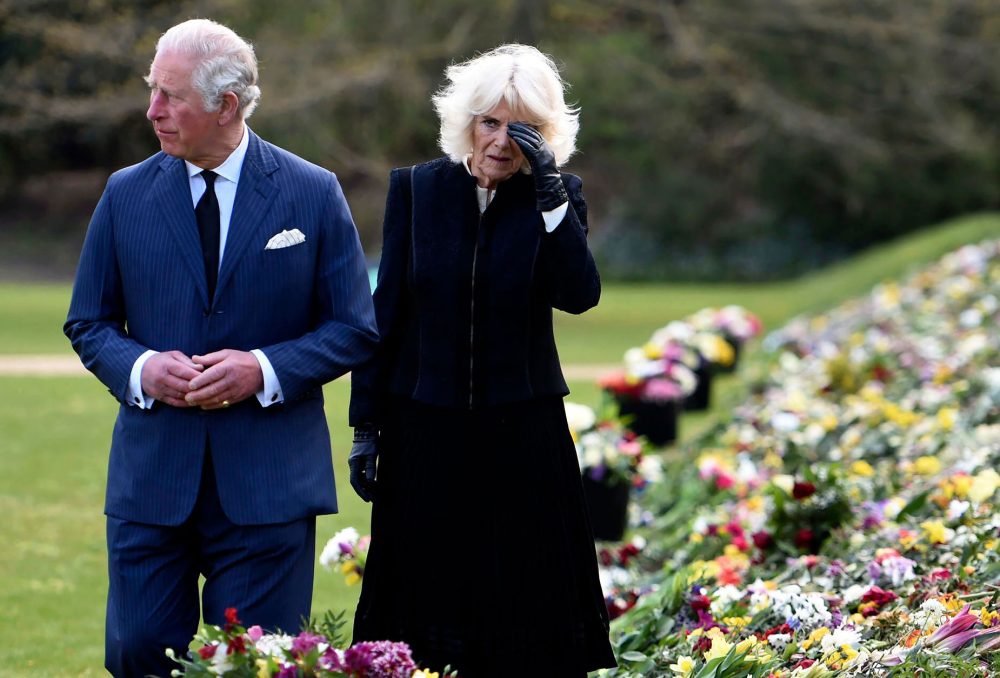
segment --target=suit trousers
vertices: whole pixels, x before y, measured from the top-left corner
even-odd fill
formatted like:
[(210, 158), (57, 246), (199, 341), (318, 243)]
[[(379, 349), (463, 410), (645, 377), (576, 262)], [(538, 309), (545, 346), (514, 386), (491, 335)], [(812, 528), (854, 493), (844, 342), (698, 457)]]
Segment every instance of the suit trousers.
[[(227, 518), (219, 500), (210, 450), (206, 450), (196, 508), (184, 523), (175, 527), (139, 523), (107, 516), (109, 584), (106, 623), (106, 669), (117, 678), (152, 675), (165, 676), (180, 666), (165, 655), (167, 647), (183, 657), (198, 627), (200, 609), (206, 624), (224, 625), (226, 608), (234, 607), (245, 627), (256, 624), (268, 630), (298, 631), (303, 619), (310, 616), (315, 554), (315, 516), (287, 523), (269, 525), (236, 525)], [(200, 600), (198, 587), (200, 574), (206, 578)]]

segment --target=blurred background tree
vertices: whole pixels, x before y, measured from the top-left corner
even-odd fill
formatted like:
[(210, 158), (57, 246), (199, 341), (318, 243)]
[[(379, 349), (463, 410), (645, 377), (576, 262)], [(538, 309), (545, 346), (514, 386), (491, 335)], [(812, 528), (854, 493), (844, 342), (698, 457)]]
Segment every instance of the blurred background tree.
[(254, 42), (261, 64), (263, 100), (250, 125), (263, 136), (339, 174), (367, 250), (377, 257), (388, 169), (436, 157), (437, 122), (429, 101), (446, 65), (510, 40), (535, 44), (558, 59), (582, 112), (580, 151), (569, 167), (585, 179), (592, 216), (592, 242), (606, 277), (708, 280), (785, 278), (952, 215), (1000, 205), (1000, 97), (1000, 4), (992, 0), (499, 0), (484, 4), (459, 1), (271, 0), (0, 0), (0, 261), (6, 270), (65, 277), (71, 274), (90, 213), (109, 173), (159, 150), (144, 115), (147, 99), (143, 80), (159, 33), (184, 18), (210, 15)]

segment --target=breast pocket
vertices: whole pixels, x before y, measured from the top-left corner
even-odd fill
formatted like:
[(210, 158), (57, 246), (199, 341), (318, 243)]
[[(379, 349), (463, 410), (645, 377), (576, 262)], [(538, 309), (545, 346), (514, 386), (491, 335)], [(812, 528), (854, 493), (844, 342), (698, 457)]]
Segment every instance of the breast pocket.
[(313, 245), (308, 240), (302, 243), (281, 248), (265, 250), (261, 252), (258, 258), (263, 283), (270, 289), (278, 293), (279, 297), (289, 295), (299, 296), (307, 293), (314, 279), (315, 257)]

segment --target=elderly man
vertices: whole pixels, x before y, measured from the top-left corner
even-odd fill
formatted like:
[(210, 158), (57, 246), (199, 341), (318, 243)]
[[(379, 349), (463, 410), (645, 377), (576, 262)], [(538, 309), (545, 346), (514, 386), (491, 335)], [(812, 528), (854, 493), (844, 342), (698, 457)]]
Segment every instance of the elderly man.
[[(94, 213), (83, 248), (65, 331), (82, 360), (121, 403), (111, 442), (106, 503), (109, 574), (105, 665), (115, 676), (168, 675), (175, 665), (164, 655), (167, 647), (183, 652), (197, 627), (200, 607), (206, 623), (223, 624), (226, 607), (235, 607), (244, 623), (294, 631), (311, 609), (316, 515), (337, 512), (329, 438), (321, 386), (369, 358), (378, 340), (363, 255), (346, 201), (334, 175), (260, 139), (244, 124), (260, 98), (254, 49), (231, 30), (210, 20), (191, 20), (173, 27), (160, 38), (147, 79), (150, 89), (149, 117), (163, 152), (113, 174)], [(199, 602), (199, 574), (206, 578)]]

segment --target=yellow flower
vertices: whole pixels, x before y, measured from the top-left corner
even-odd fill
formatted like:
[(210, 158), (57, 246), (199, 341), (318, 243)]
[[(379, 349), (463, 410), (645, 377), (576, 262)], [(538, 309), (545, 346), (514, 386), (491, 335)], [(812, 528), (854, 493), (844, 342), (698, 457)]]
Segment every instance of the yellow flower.
[(974, 480), (971, 476), (964, 474), (957, 474), (950, 479), (954, 492), (955, 496), (961, 499), (965, 499), (967, 496), (973, 484)]
[(348, 586), (352, 586), (358, 584), (361, 580), (361, 576), (356, 573), (358, 572), (351, 572), (345, 577), (345, 581)]
[(835, 416), (831, 414), (827, 414), (819, 422), (821, 427), (827, 431), (830, 431), (836, 428), (838, 424), (838, 420)]
[(752, 617), (748, 615), (735, 617), (724, 617), (723, 622), (725, 625), (731, 627), (733, 631), (737, 631), (749, 624), (752, 619)]
[(439, 672), (432, 672), (428, 670), (421, 669), (416, 671), (412, 674), (411, 678), (439, 678)]
[(954, 530), (947, 528), (942, 521), (938, 520), (936, 521), (926, 521), (920, 524), (924, 530), (929, 541), (933, 543), (948, 543), (954, 535)]
[(723, 638), (721, 632), (713, 636), (710, 631), (708, 635), (712, 636), (712, 642), (711, 648), (704, 653), (704, 657), (707, 662), (713, 659), (726, 656), (733, 646)]
[(756, 636), (751, 635), (736, 645), (736, 652), (742, 654), (747, 654), (760, 646), (760, 642)]
[(968, 493), (968, 498), (977, 503), (981, 503), (992, 497), (997, 488), (1000, 487), (1000, 475), (994, 469), (988, 469), (977, 474), (970, 487)]
[(818, 642), (826, 635), (830, 633), (830, 629), (827, 627), (821, 627), (811, 632), (807, 639), (801, 643), (801, 649), (807, 650), (814, 644)]
[(930, 456), (921, 456), (914, 462), (913, 469), (916, 474), (928, 476), (940, 472), (941, 468), (941, 463), (936, 457)]
[(918, 417), (914, 412), (903, 409), (893, 403), (885, 403), (883, 411), (887, 419), (901, 427), (907, 427), (911, 426), (917, 421)]
[(662, 357), (662, 347), (650, 342), (645, 344), (642, 348), (645, 356), (652, 360)]
[(953, 373), (951, 369), (943, 364), (939, 364), (937, 369), (933, 378), (933, 382), (938, 385), (945, 383), (950, 379)]
[(859, 460), (852, 463), (850, 468), (851, 473), (857, 476), (865, 477), (869, 477), (873, 476), (875, 472), (872, 466), (867, 462), (863, 460)]
[(688, 656), (679, 656), (676, 662), (668, 667), (676, 674), (681, 677), (687, 677), (694, 671), (694, 661), (692, 657)]
[(956, 408), (948, 407), (942, 407), (937, 414), (937, 420), (938, 424), (942, 429), (947, 431), (952, 429), (957, 419), (958, 410)]
[(269, 663), (266, 659), (258, 658), (255, 663), (257, 670), (257, 678), (270, 678), (271, 672), (269, 667)]
[(770, 451), (766, 453), (764, 459), (764, 465), (769, 468), (774, 469), (779, 469), (783, 467), (783, 460), (781, 456), (773, 452)]
[(704, 542), (704, 537), (701, 533), (692, 532), (689, 537), (689, 541), (696, 544)]
[(352, 561), (347, 561), (341, 564), (341, 573), (346, 575), (355, 570), (355, 563)]

